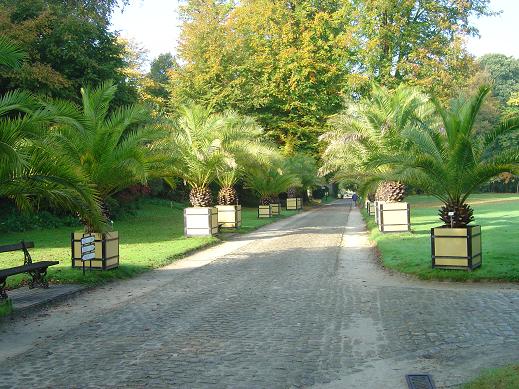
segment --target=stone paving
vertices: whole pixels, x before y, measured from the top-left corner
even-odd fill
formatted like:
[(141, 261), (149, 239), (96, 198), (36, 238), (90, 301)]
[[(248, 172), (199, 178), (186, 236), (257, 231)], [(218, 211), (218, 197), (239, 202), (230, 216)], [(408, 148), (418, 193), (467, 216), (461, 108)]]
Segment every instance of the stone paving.
[[(72, 320), (36, 340), (20, 351), (0, 358), (0, 388), (297, 388), (313, 386), (327, 388), (404, 388), (404, 374), (412, 372), (431, 372), (439, 387), (451, 387), (475, 375), (481, 367), (498, 366), (519, 359), (519, 291), (515, 286), (423, 283), (385, 272), (377, 265), (358, 211), (342, 201), (267, 227), (233, 251), (205, 266), (182, 274), (163, 273), (164, 280), (159, 288), (141, 293), (97, 311), (92, 307), (92, 315)], [(12, 328), (0, 327), (0, 348), (7, 347), (24, 331), (14, 323)], [(132, 280), (113, 288), (117, 289), (140, 282)]]

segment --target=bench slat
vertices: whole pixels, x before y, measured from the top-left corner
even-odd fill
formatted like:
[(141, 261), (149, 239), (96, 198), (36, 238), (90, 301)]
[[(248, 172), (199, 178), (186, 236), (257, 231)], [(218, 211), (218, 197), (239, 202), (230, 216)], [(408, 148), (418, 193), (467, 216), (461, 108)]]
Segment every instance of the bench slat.
[[(0, 246), (0, 253), (6, 252), (10, 252), (15, 251), (22, 250), (23, 248), (22, 242), (14, 244)], [(24, 242), (26, 248), (34, 248), (34, 242)]]
[(6, 269), (0, 270), (0, 278), (5, 278), (13, 275), (20, 274), (30, 271), (41, 269), (51, 266), (59, 264), (59, 261), (39, 261), (41, 262), (36, 262), (29, 265), (24, 265)]

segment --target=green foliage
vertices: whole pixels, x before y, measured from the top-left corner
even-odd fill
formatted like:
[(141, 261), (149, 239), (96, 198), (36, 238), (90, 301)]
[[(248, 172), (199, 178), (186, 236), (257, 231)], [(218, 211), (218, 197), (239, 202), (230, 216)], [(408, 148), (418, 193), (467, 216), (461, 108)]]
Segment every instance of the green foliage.
[(478, 62), (489, 74), (493, 82), (492, 90), (494, 95), (500, 102), (503, 107), (505, 106), (513, 94), (519, 92), (519, 59), (501, 54), (488, 54), (479, 58)]
[(96, 85), (111, 79), (118, 85), (118, 93), (115, 100), (116, 105), (126, 104), (136, 101), (137, 94), (133, 86), (128, 84), (123, 70), (127, 65), (124, 45), (119, 41), (116, 33), (110, 31), (106, 18), (115, 1), (74, 1), (66, 2), (54, 0), (2, 0), (0, 8), (0, 30), (27, 53), (27, 59), (19, 69), (9, 71), (0, 69), (0, 93), (12, 89), (21, 88), (44, 95), (75, 100), (82, 85)]
[(369, 165), (375, 167), (386, 166), (390, 168), (391, 176), (422, 189), (427, 193), (433, 195), (446, 204), (462, 205), (473, 192), (485, 182), (503, 172), (518, 172), (519, 150), (518, 145), (499, 152), (492, 152), (496, 142), (501, 136), (519, 131), (519, 117), (503, 121), (493, 132), (483, 134), (475, 132), (474, 125), (476, 117), (485, 97), (491, 89), (483, 85), (473, 97), (453, 100), (449, 109), (443, 108), (439, 102), (435, 101), (436, 109), (442, 120), (442, 126), (415, 125), (404, 128), (401, 134), (403, 141), (408, 142), (409, 147), (398, 152), (383, 151), (372, 156)]
[(331, 119), (331, 125), (333, 129), (323, 135), (321, 139), (326, 145), (323, 155), (323, 165), (320, 170), (321, 175), (334, 174), (334, 180), (365, 184), (363, 192), (372, 191), (379, 182), (390, 178), (383, 178), (379, 175), (387, 172), (386, 167), (367, 167), (366, 163), (380, 153), (386, 152), (391, 155), (406, 150), (406, 140), (400, 137), (400, 133), (409, 125), (417, 123), (425, 125), (434, 120), (432, 116), (433, 108), (426, 97), (417, 88), (400, 85), (393, 91), (373, 83), (370, 96), (362, 99), (358, 102), (353, 101), (348, 103), (345, 110)]
[(2, 215), (2, 218), (0, 222), (0, 233), (15, 232), (20, 232), (38, 229), (48, 229), (64, 227), (76, 227), (80, 226), (79, 220), (77, 218), (70, 215), (64, 216), (58, 216), (48, 211), (42, 211), (25, 213), (21, 213), (13, 210), (9, 211), (5, 210)]
[(210, 110), (198, 105), (182, 106), (179, 111), (178, 116), (171, 121), (170, 136), (162, 145), (164, 151), (170, 155), (169, 166), (170, 176), (177, 176), (181, 178), (192, 188), (205, 188), (217, 178), (221, 186), (233, 186), (246, 170), (260, 163), (267, 163), (275, 154), (274, 149), (261, 140), (262, 130), (253, 119), (239, 115), (229, 110), (223, 114), (215, 114)]
[(15, 68), (19, 66), (22, 60), (26, 58), (26, 53), (21, 50), (20, 47), (4, 37), (0, 36), (0, 66), (4, 66), (10, 68)]
[[(53, 133), (53, 137), (59, 145), (59, 151), (65, 155), (73, 162), (75, 169), (83, 174), (86, 182), (94, 188), (102, 202), (106, 202), (108, 197), (136, 183), (145, 183), (152, 166), (156, 161), (151, 148), (148, 144), (154, 139), (150, 128), (142, 127), (150, 115), (140, 106), (129, 106), (121, 107), (109, 112), (116, 92), (116, 87), (110, 83), (106, 83), (96, 88), (85, 88), (81, 90), (82, 100), (82, 108), (67, 102), (55, 102), (47, 106), (56, 116), (57, 125)], [(95, 226), (87, 224), (87, 228), (92, 231)]]
[(182, 33), (179, 48), (179, 66), (171, 72), (172, 105), (189, 100), (194, 100), (221, 110), (232, 108), (243, 114), (255, 116), (273, 139), (284, 146), (287, 155), (297, 150), (317, 152), (317, 138), (325, 130), (327, 118), (341, 110), (344, 96), (365, 94), (371, 80), (375, 79), (385, 86), (392, 87), (404, 82), (420, 86), (445, 98), (454, 94), (466, 83), (466, 75), (474, 70), (473, 61), (463, 47), (463, 38), (477, 32), (469, 22), (470, 17), (492, 14), (488, 8), (488, 0), (457, 2), (446, 0), (409, 0), (396, 2), (387, 0), (359, 0), (315, 2), (311, 0), (282, 1), (254, 0), (241, 1), (189, 0), (182, 8)]
[(476, 34), (477, 30), (469, 23), (470, 17), (493, 14), (488, 9), (489, 0), (481, 0), (466, 2), (453, 2), (449, 0), (409, 0), (396, 2), (391, 0), (372, 0), (370, 1), (354, 1), (357, 23), (353, 29), (357, 44), (356, 50), (358, 63), (366, 77), (372, 77), (382, 85), (394, 87), (402, 81), (423, 87), (428, 91), (443, 97), (451, 95), (465, 82), (466, 74), (471, 71), (471, 59), (463, 47), (463, 37)]
[(253, 115), (275, 140), (286, 145), (288, 151), (299, 148), (315, 151), (316, 138), (321, 130), (321, 124), (326, 116), (336, 111), (341, 105), (341, 92), (348, 67), (345, 59), (349, 54), (345, 43), (349, 37), (341, 29), (345, 24), (346, 12), (332, 5), (325, 4), (317, 5), (310, 1), (302, 1), (291, 4), (261, 0), (244, 1), (235, 6), (232, 2), (188, 1), (182, 12), (184, 21), (179, 50), (183, 65), (172, 73), (172, 88), (175, 100), (193, 99), (215, 107), (219, 110), (231, 108), (248, 115)]
[(298, 153), (286, 158), (285, 166), (288, 171), (292, 174), (297, 177), (300, 183), (301, 188), (306, 191), (308, 189), (316, 185), (320, 185), (323, 180), (318, 177), (318, 171), (317, 164), (315, 158), (308, 154), (304, 153)]
[(253, 190), (260, 198), (262, 202), (271, 198), (276, 198), (280, 192), (285, 192), (290, 187), (296, 187), (301, 185), (298, 177), (287, 170), (283, 171), (280, 167), (272, 166), (267, 167), (263, 167), (252, 169), (246, 174), (245, 179), (246, 187)]
[(86, 182), (85, 177), (75, 170), (72, 161), (65, 155), (59, 152), (58, 145), (53, 138), (48, 136), (48, 128), (50, 123), (57, 118), (52, 111), (40, 105), (30, 93), (22, 91), (11, 91), (0, 97), (0, 198), (5, 197), (11, 200), (20, 208), (24, 210), (30, 210), (36, 204), (43, 201), (57, 208), (64, 208), (77, 213), (94, 225), (100, 225), (101, 219), (96, 194)]

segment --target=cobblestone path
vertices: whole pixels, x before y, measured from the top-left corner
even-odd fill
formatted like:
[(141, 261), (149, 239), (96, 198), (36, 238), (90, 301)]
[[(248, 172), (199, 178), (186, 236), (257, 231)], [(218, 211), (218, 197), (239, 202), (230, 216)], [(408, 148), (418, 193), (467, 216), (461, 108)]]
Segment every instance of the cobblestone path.
[[(475, 375), (481, 367), (498, 366), (519, 359), (519, 290), (513, 286), (471, 284), (424, 283), (385, 273), (376, 263), (358, 212), (342, 201), (280, 222), (251, 235), (238, 238), (235, 249), (205, 266), (185, 272), (166, 268), (158, 276), (150, 275), (93, 291), (87, 296), (79, 296), (44, 313), (0, 323), (0, 388), (296, 388), (313, 386), (327, 388), (404, 388), (404, 374), (412, 372), (430, 372), (440, 388), (453, 386)], [(138, 288), (154, 277), (161, 277), (158, 286), (150, 289)], [(104, 295), (128, 294), (109, 304), (101, 302)], [(38, 337), (18, 344), (30, 331), (38, 331)]]

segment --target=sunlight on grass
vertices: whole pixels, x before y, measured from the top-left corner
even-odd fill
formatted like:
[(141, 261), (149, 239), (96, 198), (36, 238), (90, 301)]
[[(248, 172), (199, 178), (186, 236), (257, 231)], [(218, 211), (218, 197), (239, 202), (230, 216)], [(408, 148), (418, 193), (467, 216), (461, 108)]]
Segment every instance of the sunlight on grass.
[[(220, 242), (217, 237), (207, 237), (187, 238), (183, 236), (183, 209), (181, 204), (158, 200), (146, 200), (136, 213), (115, 223), (114, 228), (120, 232), (120, 268), (108, 271), (88, 271), (84, 277), (81, 270), (71, 268), (70, 235), (73, 229), (69, 228), (51, 229), (2, 234), (0, 238), (0, 245), (14, 243), (22, 240), (34, 241), (36, 247), (30, 250), (33, 261), (48, 260), (58, 260), (61, 264), (49, 268), (48, 277), (52, 283), (98, 283), (113, 279), (121, 279), (131, 277), (150, 269), (164, 266), (194, 250)], [(242, 215), (243, 226), (239, 233), (248, 232), (275, 221), (280, 218), (264, 219), (257, 219), (257, 210), (252, 208), (244, 208)], [(0, 254), (0, 269), (23, 264), (23, 252)], [(8, 277), (8, 287), (14, 287), (27, 280), (27, 275)], [(297, 213), (292, 211), (283, 211), (283, 218)]]
[(475, 380), (463, 386), (462, 389), (515, 389), (519, 388), (519, 365), (515, 366), (510, 366), (502, 368), (490, 370), (486, 372), (481, 376)]
[(431, 268), (430, 236), (430, 229), (441, 224), (436, 213), (440, 203), (429, 196), (411, 196), (406, 199), (411, 205), (411, 220), (413, 233), (383, 234), (379, 232), (372, 216), (368, 222), (368, 227), (371, 231), (371, 238), (376, 242), (383, 259), (384, 266), (391, 269), (406, 273), (413, 274), (423, 279), (478, 280), (494, 280), (519, 281), (519, 195), (509, 194), (479, 194), (470, 197), (469, 202), (473, 207), (476, 219), (474, 223), (482, 225), (483, 245), (483, 263), (482, 267), (471, 272), (460, 270), (443, 270)]

